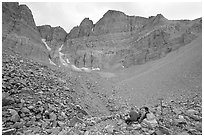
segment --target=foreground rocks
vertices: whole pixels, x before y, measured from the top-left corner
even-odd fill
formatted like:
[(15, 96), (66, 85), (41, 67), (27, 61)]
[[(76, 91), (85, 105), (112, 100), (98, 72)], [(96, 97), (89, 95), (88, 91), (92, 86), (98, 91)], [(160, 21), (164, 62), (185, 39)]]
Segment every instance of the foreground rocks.
[[(134, 123), (131, 125), (127, 125), (124, 120), (128, 117), (127, 116), (131, 106), (125, 103), (113, 96), (106, 96), (107, 100), (104, 104), (110, 113), (99, 115), (95, 113), (95, 116), (78, 103), (76, 100), (83, 97), (79, 91), (70, 86), (70, 83), (77, 85), (77, 80), (73, 80), (70, 76), (65, 76), (68, 78), (63, 80), (65, 73), (51, 69), (46, 66), (24, 58), (16, 54), (8, 54), (7, 52), (3, 52), (2, 59), (3, 57), (2, 68), (2, 134), (7, 135), (62, 135), (139, 135), (154, 135), (173, 134), (198, 135), (202, 134), (202, 110), (201, 95), (196, 95), (192, 96), (185, 100), (173, 100), (169, 102), (163, 102), (162, 106), (158, 103), (159, 105), (150, 106), (150, 110), (155, 114), (158, 125), (156, 128), (150, 129), (139, 123)], [(88, 89), (91, 90), (95, 85), (89, 80)], [(94, 92), (99, 96), (100, 94), (95, 91), (91, 91)]]
[[(48, 134), (49, 132), (45, 133), (46, 129), (57, 128), (49, 134), (55, 134), (57, 133), (56, 129), (60, 129), (65, 126), (70, 126), (69, 120), (80, 113), (77, 109), (73, 90), (68, 88), (65, 82), (58, 80), (60, 75), (51, 70), (37, 63), (21, 58), (20, 56), (3, 54), (2, 89), (2, 122), (4, 130), (2, 134)], [(84, 116), (83, 112), (81, 115)]]

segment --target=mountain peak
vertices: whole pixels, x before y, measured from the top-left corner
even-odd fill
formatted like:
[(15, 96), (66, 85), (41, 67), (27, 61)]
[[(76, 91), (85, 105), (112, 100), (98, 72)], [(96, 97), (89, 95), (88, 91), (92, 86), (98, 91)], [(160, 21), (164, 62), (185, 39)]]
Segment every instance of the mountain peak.
[(93, 25), (93, 21), (88, 18), (84, 18), (80, 24), (80, 26), (89, 25)]
[(115, 10), (109, 10), (103, 15), (106, 16), (110, 16), (121, 15), (125, 15), (123, 12)]
[(166, 18), (161, 14), (157, 14), (156, 17), (161, 18)]
[(168, 20), (161, 14), (157, 14), (155, 17), (155, 18), (160, 19), (164, 19)]

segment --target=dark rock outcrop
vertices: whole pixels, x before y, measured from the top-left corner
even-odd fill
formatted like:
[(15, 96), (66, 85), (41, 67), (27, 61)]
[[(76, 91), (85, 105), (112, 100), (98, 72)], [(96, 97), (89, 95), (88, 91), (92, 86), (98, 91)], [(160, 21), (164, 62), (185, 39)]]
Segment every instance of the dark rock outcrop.
[(39, 33), (35, 24), (31, 10), (25, 5), (19, 5), (19, 3), (7, 2), (9, 3), (3, 2), (2, 5), (2, 41), (3, 39), (2, 45), (3, 49), (5, 48), (9, 48), (14, 51), (17, 52), (21, 53), (23, 55), (36, 59), (43, 61), (47, 60), (47, 52), (41, 40), (41, 38), (40, 33)]
[(86, 37), (93, 34), (93, 29), (94, 25), (92, 20), (89, 20), (89, 18), (85, 18), (80, 24), (80, 26), (77, 26), (73, 28), (70, 32), (68, 36), (68, 38), (76, 38), (86, 36)]
[(147, 20), (146, 18), (133, 16), (128, 16), (122, 12), (113, 10), (108, 10), (104, 15), (96, 24), (92, 24), (94, 23), (88, 18), (86, 18), (81, 22), (80, 26), (77, 26), (72, 29), (69, 34), (69, 38), (74, 38), (86, 36), (96, 36), (110, 33), (114, 33), (131, 31), (141, 28), (143, 25)]
[(54, 50), (63, 44), (66, 38), (67, 34), (65, 30), (59, 26), (57, 27), (52, 27), (49, 25), (42, 25), (44, 26), (39, 26), (37, 27), (39, 31), (42, 38), (43, 40), (44, 38), (46, 42), (49, 47)]

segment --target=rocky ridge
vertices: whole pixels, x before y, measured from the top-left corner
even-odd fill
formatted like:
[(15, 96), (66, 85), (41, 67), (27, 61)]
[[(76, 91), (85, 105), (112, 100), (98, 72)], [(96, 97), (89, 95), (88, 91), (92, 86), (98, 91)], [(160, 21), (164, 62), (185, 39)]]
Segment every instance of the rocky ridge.
[(36, 26), (31, 10), (25, 5), (19, 5), (19, 3), (15, 3), (9, 2), (10, 3), (3, 2), (2, 5), (2, 48), (10, 48), (15, 51), (17, 51), (23, 55), (31, 58), (43, 61), (47, 61), (49, 52), (44, 48), (44, 45), (42, 41), (41, 42), (41, 37), (39, 32)]
[(84, 19), (79, 26), (73, 28), (67, 36), (62, 50), (62, 53), (66, 55), (73, 64), (78, 67), (85, 67), (89, 68), (94, 67), (102, 69), (107, 69), (117, 67), (117, 66), (121, 68), (140, 64), (163, 57), (170, 52), (175, 50), (182, 46), (186, 45), (196, 38), (200, 34), (202, 26), (201, 25), (201, 20), (186, 21), (184, 24), (182, 21), (170, 20), (166, 19), (163, 15), (159, 14), (155, 16), (149, 18), (145, 18), (132, 16), (128, 16), (121, 12), (117, 11), (110, 10), (95, 24), (87, 18)]
[[(70, 63), (76, 67), (80, 68), (84, 67), (88, 69), (96, 68), (103, 69), (113, 69), (118, 68), (120, 69), (140, 64), (163, 57), (170, 52), (175, 50), (182, 46), (183, 46), (195, 39), (202, 31), (202, 20), (201, 18), (194, 20), (169, 20), (160, 14), (147, 18), (135, 16), (129, 16), (122, 12), (113, 10), (108, 10), (97, 23), (93, 24), (93, 21), (86, 17), (80, 24), (81, 25), (74, 27), (68, 34), (62, 27), (51, 27), (50, 25), (36, 26), (33, 17), (32, 13), (26, 5), (20, 5), (17, 3), (3, 3), (3, 48), (11, 48), (22, 53), (24, 55), (47, 63), (52, 62), (58, 66), (64, 65), (60, 61), (60, 55), (58, 52), (59, 48), (62, 47), (61, 52), (65, 61), (68, 59)], [(44, 41), (47, 45), (52, 51), (47, 50)]]

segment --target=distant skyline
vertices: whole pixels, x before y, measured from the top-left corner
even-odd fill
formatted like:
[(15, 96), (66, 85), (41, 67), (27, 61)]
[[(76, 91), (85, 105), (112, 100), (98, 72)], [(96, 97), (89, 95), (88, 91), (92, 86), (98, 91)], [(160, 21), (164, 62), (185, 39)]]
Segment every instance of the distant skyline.
[(76, 26), (80, 25), (81, 21), (86, 17), (93, 21), (94, 25), (108, 10), (116, 10), (124, 12), (126, 15), (135, 16), (140, 16), (145, 17), (154, 16), (158, 14), (161, 14), (169, 20), (188, 19), (192, 20), (197, 18), (202, 17), (202, 2), (150, 2), (146, 3), (138, 2), (75, 2), (20, 2), (20, 4), (25, 4), (31, 9), (35, 22), (37, 26), (42, 25), (51, 25), (52, 27), (61, 26), (68, 34), (72, 28)]

